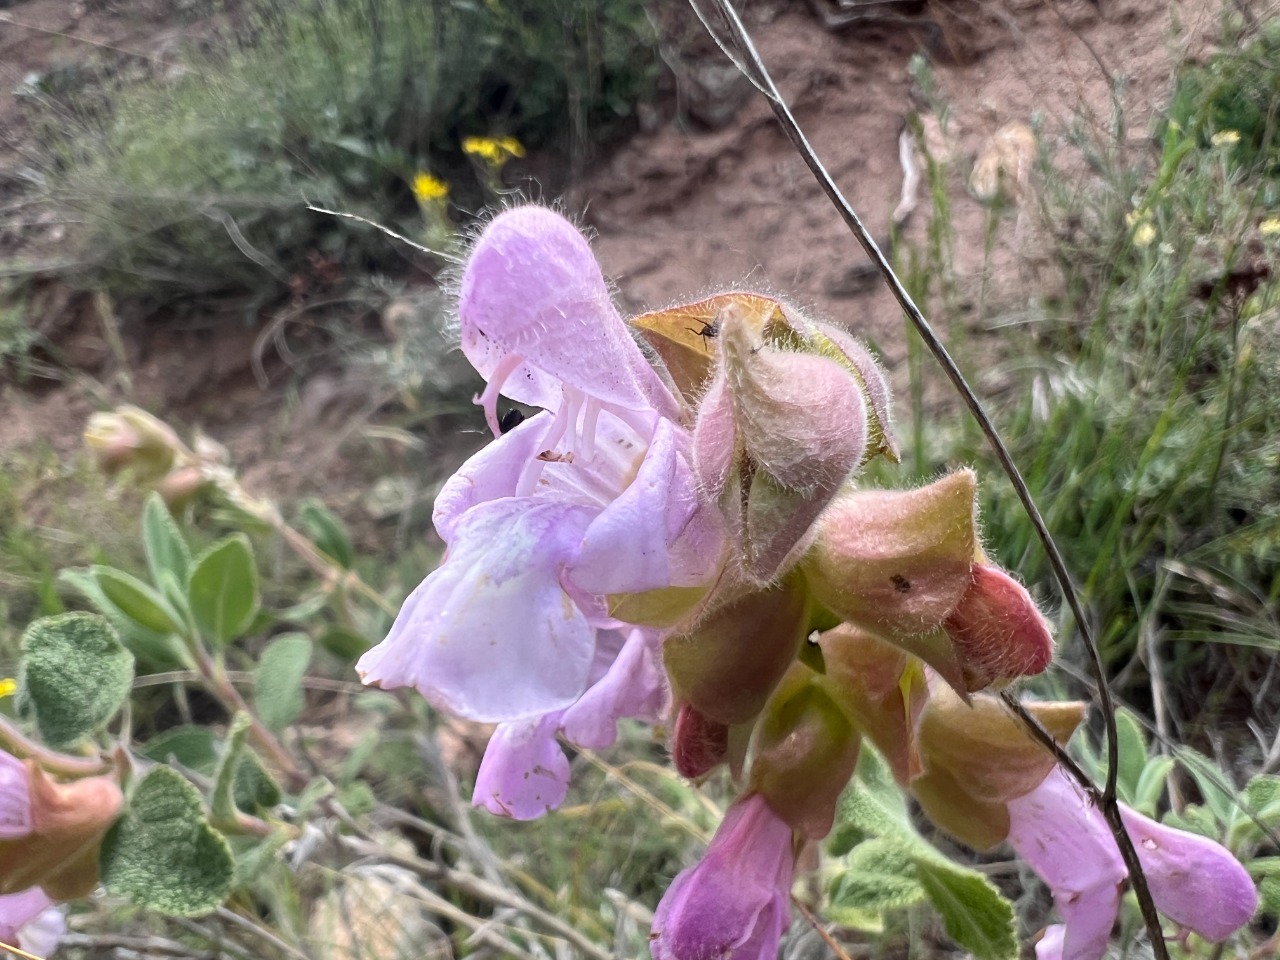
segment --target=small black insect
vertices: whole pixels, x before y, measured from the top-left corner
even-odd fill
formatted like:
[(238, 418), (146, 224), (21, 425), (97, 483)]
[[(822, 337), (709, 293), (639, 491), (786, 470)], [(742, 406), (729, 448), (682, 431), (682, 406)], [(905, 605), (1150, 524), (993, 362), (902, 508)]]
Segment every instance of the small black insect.
[(704, 342), (717, 338), (720, 332), (720, 321), (717, 319), (709, 322), (698, 320), (701, 325), (701, 330), (686, 327), (687, 330), (702, 338)]
[(908, 593), (911, 589), (911, 584), (909, 580), (900, 574), (895, 574), (890, 579), (894, 586), (895, 590), (901, 593)]
[(501, 434), (506, 434), (521, 424), (526, 418), (525, 414), (517, 408), (512, 408), (502, 415), (499, 421), (499, 430)]

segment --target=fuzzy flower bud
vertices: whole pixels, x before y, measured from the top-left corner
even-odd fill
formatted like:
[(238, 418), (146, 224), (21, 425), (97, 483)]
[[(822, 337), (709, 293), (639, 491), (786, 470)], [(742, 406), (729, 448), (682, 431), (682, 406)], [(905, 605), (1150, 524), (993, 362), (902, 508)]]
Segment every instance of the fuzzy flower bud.
[(677, 712), (672, 743), (672, 758), (678, 772), (686, 778), (695, 779), (703, 776), (727, 759), (729, 752), (729, 726), (706, 717), (689, 704), (682, 704)]
[(14, 894), (37, 886), (55, 900), (69, 900), (88, 894), (98, 882), (98, 851), (103, 836), (118, 816), (124, 800), (117, 783), (106, 777), (91, 777), (59, 785), (31, 761), (23, 763), (6, 754), (0, 754), (0, 894)]
[(1052, 641), (1048, 627), (1026, 590), (997, 568), (981, 562), (976, 527), (974, 473), (963, 469), (923, 488), (909, 491), (860, 490), (842, 495), (820, 519), (814, 544), (802, 565), (816, 599), (839, 617), (920, 657), (956, 690), (966, 694), (1015, 677), (1041, 672), (1052, 658)]
[[(694, 436), (694, 461), (703, 487), (721, 504), (742, 557), (745, 574), (756, 583), (772, 583), (804, 546), (814, 521), (851, 474), (872, 454), (886, 448), (884, 420), (888, 417), (888, 391), (869, 355), (845, 336), (839, 344), (812, 323), (781, 307), (764, 323), (748, 304), (730, 300), (715, 318), (720, 366), (700, 405)], [(876, 447), (867, 446), (873, 423)]]
[(85, 430), (84, 438), (100, 470), (110, 475), (131, 467), (142, 479), (150, 479), (164, 475), (173, 467), (177, 459), (190, 453), (173, 430), (166, 424), (140, 408), (130, 405), (124, 405), (111, 412), (98, 412), (91, 415)]
[(792, 831), (758, 793), (734, 801), (700, 862), (677, 876), (658, 905), (649, 945), (654, 960), (770, 960), (776, 956), (780, 939), (790, 920), (789, 896), (794, 866)]
[(851, 777), (859, 755), (860, 736), (809, 668), (797, 663), (772, 698), (758, 725), (749, 784), (798, 834), (816, 840), (826, 836), (832, 828), (838, 798)]
[(793, 575), (775, 588), (749, 591), (709, 613), (692, 632), (667, 638), (663, 646), (664, 661), (677, 700), (691, 705), (707, 718), (730, 726), (752, 720), (762, 709), (774, 689), (793, 662), (808, 629), (810, 606), (800, 578)]

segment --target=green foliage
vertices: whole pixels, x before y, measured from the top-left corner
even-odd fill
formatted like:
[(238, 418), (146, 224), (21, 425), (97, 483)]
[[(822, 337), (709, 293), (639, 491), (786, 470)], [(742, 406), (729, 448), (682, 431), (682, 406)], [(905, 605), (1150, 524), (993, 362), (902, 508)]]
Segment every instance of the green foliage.
[(846, 858), (830, 884), (830, 914), (842, 923), (878, 931), (885, 912), (928, 901), (942, 918), (947, 934), (979, 960), (1001, 960), (1018, 956), (1014, 911), (1012, 906), (982, 874), (950, 860), (925, 841), (912, 827), (903, 796), (881, 759), (864, 745), (857, 776), (840, 798), (835, 825), (829, 841), (831, 852)]
[(161, 765), (149, 771), (130, 795), (126, 815), (108, 832), (101, 849), (100, 866), (103, 883), (112, 892), (126, 896), (135, 903), (173, 916), (199, 916), (217, 908), (230, 894), (235, 871), (230, 849), (225, 839), (208, 825), (198, 791), (175, 770)]
[(278, 732), (295, 722), (304, 707), (303, 681), (312, 656), (312, 642), (306, 634), (291, 633), (277, 637), (263, 650), (254, 673), (254, 698), (258, 717), (269, 730)]
[(71, 613), (37, 620), (23, 634), (19, 686), (21, 697), (34, 713), (37, 727), (46, 742), (55, 748), (73, 744), (109, 722), (122, 707), (129, 694), (133, 673), (133, 658), (123, 647), (111, 625), (103, 617), (82, 613)]
[(190, 548), (164, 502), (158, 493), (153, 492), (147, 499), (142, 518), (142, 538), (149, 570), (154, 582), (161, 583), (166, 573), (171, 574), (179, 584), (186, 583), (191, 559)]
[(111, 116), (70, 139), (61, 192), (91, 225), (85, 243), (112, 291), (161, 299), (235, 291), (280, 295), (293, 278), (317, 282), (317, 256), (372, 268), (398, 262), (386, 239), (365, 226), (308, 211), (302, 198), (390, 223), (413, 236), (425, 229), (409, 185), (421, 170), (446, 180), (459, 210), (477, 210), (494, 197), (494, 171), (463, 154), (464, 136), (514, 136), (526, 145), (580, 160), (588, 145), (613, 136), (652, 87), (660, 60), (641, 0), (521, 0), (500, 3), (436, 0), (248, 0), (237, 35), (224, 37), (211, 55), (190, 51), (185, 75), (128, 89), (116, 96)]
[(1280, 104), (1276, 97), (1277, 64), (1280, 60), (1280, 23), (1273, 20), (1263, 26), (1258, 35), (1240, 49), (1221, 54), (1201, 65), (1190, 66), (1182, 75), (1169, 110), (1169, 118), (1198, 138), (1202, 144), (1208, 144), (1215, 133), (1232, 132), (1240, 138), (1230, 145), (1233, 159), (1244, 167), (1260, 170), (1272, 176), (1280, 174)]
[[(1237, 644), (1271, 652), (1280, 649), (1280, 626), (1273, 613), (1280, 594), (1280, 288), (1270, 268), (1280, 251), (1276, 236), (1260, 232), (1273, 187), (1233, 159), (1230, 142), (1210, 142), (1198, 132), (1217, 129), (1212, 96), (1187, 80), (1178, 95), (1185, 122), (1168, 126), (1152, 163), (1136, 163), (1117, 149), (1081, 140), (1102, 181), (1090, 192), (1050, 182), (1044, 211), (1051, 225), (1062, 225), (1058, 254), (1064, 294), (1040, 303), (1034, 328), (1010, 331), (1006, 349), (1017, 358), (997, 371), (1011, 384), (993, 404), (993, 414), (1095, 616), (1103, 658), (1114, 672), (1130, 661), (1144, 636), (1157, 643), (1162, 670), (1167, 673), (1177, 714), (1202, 714), (1214, 651), (1207, 644)], [(1017, 499), (975, 429), (946, 452), (946, 459), (975, 461), (985, 478), (983, 513), (991, 553), (1044, 593), (1055, 592), (1048, 565)], [(1248, 83), (1274, 92), (1280, 82), (1280, 62), (1273, 56)], [(1237, 64), (1255, 64), (1256, 49), (1231, 54)], [(1146, 685), (1140, 670), (1125, 679)]]
[(218, 645), (230, 643), (248, 630), (258, 612), (260, 599), (257, 569), (249, 540), (244, 534), (234, 534), (213, 544), (194, 560), (187, 589), (191, 612), (196, 625), (203, 635)]

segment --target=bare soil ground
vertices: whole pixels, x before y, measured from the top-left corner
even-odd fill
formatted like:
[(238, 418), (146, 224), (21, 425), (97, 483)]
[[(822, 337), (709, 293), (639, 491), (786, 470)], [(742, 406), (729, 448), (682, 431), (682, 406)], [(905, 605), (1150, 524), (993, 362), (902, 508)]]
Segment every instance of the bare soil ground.
[[(943, 0), (902, 6), (908, 22), (854, 24), (833, 30), (819, 14), (835, 10), (834, 0), (753, 0), (744, 8), (761, 53), (823, 160), (878, 238), (886, 238), (904, 183), (898, 140), (909, 112), (923, 111), (930, 153), (948, 161), (947, 192), (957, 241), (954, 267), (962, 297), (938, 324), (964, 323), (981, 287), (990, 300), (1017, 304), (1055, 282), (1034, 212), (1036, 182), (1024, 177), (1020, 212), (1002, 219), (990, 257), (982, 250), (989, 212), (968, 190), (969, 171), (996, 132), (1010, 122), (1034, 123), (1062, 178), (1081, 183), (1089, 173), (1067, 141), (1074, 126), (1106, 135), (1111, 121), (1111, 89), (1121, 89), (1131, 149), (1146, 150), (1149, 120), (1162, 109), (1175, 67), (1210, 50), (1218, 25), (1222, 0)], [(716, 289), (748, 287), (775, 292), (874, 341), (901, 386), (906, 348), (900, 313), (756, 93), (743, 85), (710, 42), (671, 56), (679, 94), (672, 102), (645, 110), (641, 133), (596, 164), (567, 194), (565, 206), (598, 232), (597, 251), (627, 310), (639, 311), (691, 300)], [(319, 416), (293, 416), (278, 385), (260, 388), (249, 369), (255, 334), (241, 323), (195, 323), (158, 334), (148, 326), (124, 327), (123, 356), (110, 348), (111, 305), (51, 280), (37, 295), (34, 322), (72, 361), (60, 382), (0, 383), (0, 464), (37, 439), (70, 454), (90, 410), (126, 399), (199, 425), (226, 443), (263, 494), (339, 493), (353, 465), (333, 440), (335, 424)], [(30, 78), (62, 70), (116, 71), (138, 76), (180, 68), (181, 41), (213, 28), (197, 8), (148, 0), (0, 0), (0, 258), (56, 258), (66, 228), (23, 206), (32, 170)], [(913, 53), (928, 51), (945, 117), (935, 116), (907, 70)], [(932, 200), (923, 184), (904, 237), (922, 246)], [(662, 11), (672, 31), (696, 30), (683, 8)]]

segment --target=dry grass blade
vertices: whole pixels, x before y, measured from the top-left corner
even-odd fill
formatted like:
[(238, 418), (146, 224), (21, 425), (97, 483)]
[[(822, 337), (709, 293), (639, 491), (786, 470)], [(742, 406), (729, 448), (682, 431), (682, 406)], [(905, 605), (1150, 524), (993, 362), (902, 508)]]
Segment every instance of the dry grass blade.
[[(1114, 707), (1096, 642), (1062, 555), (1050, 533), (1022, 475), (995, 426), (961, 371), (848, 200), (825, 169), (774, 83), (748, 32), (729, 0), (690, 0), (691, 5), (721, 49), (765, 96), (787, 136), (876, 267), (918, 333), (965, 402), (1007, 474), (1044, 550), (1091, 659), (1107, 733), (1107, 772), (1104, 790), (1099, 791), (1085, 772), (1064, 752), (1054, 751), (1060, 762), (1097, 802), (1112, 829), (1138, 899), (1156, 960), (1169, 960), (1160, 924), (1135, 848), (1121, 822), (1116, 794), (1118, 767), (1118, 744)], [(1030, 731), (1043, 743), (1047, 733), (1028, 724)]]

